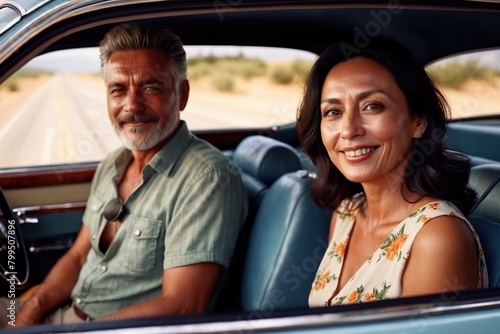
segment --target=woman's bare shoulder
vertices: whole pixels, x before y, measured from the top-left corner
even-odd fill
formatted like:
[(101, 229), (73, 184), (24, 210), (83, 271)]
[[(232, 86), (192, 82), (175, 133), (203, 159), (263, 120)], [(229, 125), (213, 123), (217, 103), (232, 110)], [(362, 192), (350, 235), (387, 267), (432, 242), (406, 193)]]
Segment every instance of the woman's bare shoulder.
[(478, 251), (474, 236), (466, 221), (458, 217), (452, 216), (439, 216), (430, 220), (421, 228), (414, 241), (403, 279), (403, 295), (407, 296), (448, 291), (456, 291), (474, 288), (477, 286), (479, 269), (478, 264)]

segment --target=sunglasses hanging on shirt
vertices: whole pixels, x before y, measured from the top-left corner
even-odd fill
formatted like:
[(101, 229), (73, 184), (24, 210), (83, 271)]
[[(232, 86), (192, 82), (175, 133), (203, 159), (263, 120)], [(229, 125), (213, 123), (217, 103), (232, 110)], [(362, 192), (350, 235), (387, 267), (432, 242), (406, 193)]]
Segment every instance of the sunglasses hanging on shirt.
[(104, 211), (104, 218), (109, 222), (114, 222), (118, 220), (123, 212), (123, 202), (120, 198), (116, 198), (114, 199), (113, 199), (105, 206)]

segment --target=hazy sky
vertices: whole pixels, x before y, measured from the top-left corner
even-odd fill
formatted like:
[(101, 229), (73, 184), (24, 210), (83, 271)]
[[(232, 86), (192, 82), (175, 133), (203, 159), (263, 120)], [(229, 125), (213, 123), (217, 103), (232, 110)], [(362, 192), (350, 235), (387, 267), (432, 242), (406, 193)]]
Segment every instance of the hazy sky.
[[(99, 72), (100, 64), (98, 48), (85, 48), (70, 50), (58, 51), (39, 56), (26, 65), (26, 68), (33, 68), (54, 71)], [(187, 46), (185, 47), (188, 58), (200, 55), (207, 55), (212, 54), (218, 56), (243, 54), (248, 57), (257, 57), (266, 60), (291, 60), (299, 58), (310, 60), (314, 60), (317, 56), (309, 52), (287, 49), (259, 47), (205, 46)], [(483, 51), (480, 56), (473, 54), (463, 55), (458, 59), (477, 59), (483, 64), (487, 65), (494, 68), (500, 69), (500, 50)]]
[[(34, 59), (27, 64), (25, 68), (40, 69), (51, 71), (84, 72), (99, 72), (100, 68), (99, 52), (97, 48), (85, 48), (70, 50), (58, 51), (42, 55)], [(218, 56), (243, 54), (248, 57), (257, 57), (266, 60), (292, 60), (298, 58), (310, 60), (314, 60), (317, 55), (307, 52), (288, 49), (257, 47), (225, 47), (203, 46), (185, 46), (187, 57), (192, 57), (212, 54)]]

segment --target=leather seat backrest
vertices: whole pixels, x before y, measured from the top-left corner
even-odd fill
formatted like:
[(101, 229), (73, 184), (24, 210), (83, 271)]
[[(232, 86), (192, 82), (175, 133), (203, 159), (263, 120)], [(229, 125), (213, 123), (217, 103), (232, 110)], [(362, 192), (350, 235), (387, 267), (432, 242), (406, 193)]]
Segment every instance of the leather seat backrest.
[(247, 137), (239, 144), (234, 153), (233, 158), (234, 163), (241, 171), (243, 181), (250, 197), (251, 201), (258, 204), (268, 187), (281, 176), (287, 173), (301, 169), (302, 166), (299, 155), (293, 147), (287, 144), (265, 136), (256, 135)]
[(279, 309), (302, 308), (307, 307), (309, 294), (317, 269), (327, 247), (329, 226), (332, 212), (317, 206), (310, 196), (309, 189), (313, 181), (313, 174), (304, 170), (286, 174), (276, 181), (264, 195), (257, 212), (248, 245), (243, 274), (241, 292), (241, 302), (244, 311), (257, 310), (268, 312)]
[(217, 302), (216, 311), (221, 311), (241, 309), (240, 292), (244, 259), (246, 255), (248, 239), (254, 224), (255, 217), (262, 199), (269, 188), (279, 177), (287, 173), (301, 169), (302, 165), (298, 154), (292, 146), (274, 139), (264, 136), (256, 135), (248, 137), (241, 142), (236, 149), (232, 157), (234, 163), (240, 171), (241, 177), (249, 197), (249, 210), (247, 218), (239, 236), (234, 253), (232, 262), (229, 270), (227, 282)]
[(478, 197), (477, 202), (468, 217), (479, 236), (485, 255), (488, 272), (490, 287), (500, 287), (500, 195), (500, 164), (486, 164), (478, 166), (472, 168), (469, 183), (472, 188), (477, 191)]

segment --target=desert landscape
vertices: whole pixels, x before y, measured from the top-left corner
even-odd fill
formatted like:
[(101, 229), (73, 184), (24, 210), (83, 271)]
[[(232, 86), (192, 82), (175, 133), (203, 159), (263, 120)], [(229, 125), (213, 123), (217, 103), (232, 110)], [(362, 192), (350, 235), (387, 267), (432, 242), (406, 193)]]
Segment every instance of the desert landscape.
[[(10, 167), (101, 160), (109, 151), (120, 145), (107, 118), (104, 86), (99, 74), (66, 74), (44, 74), (17, 78), (15, 83), (7, 82), (0, 86), (0, 167)], [(190, 80), (191, 86), (190, 98), (187, 107), (181, 114), (191, 130), (234, 128), (269, 127), (294, 122), (302, 92), (303, 78), (295, 73), (279, 83), (269, 75), (234, 76), (229, 85), (221, 87), (214, 84), (214, 80), (208, 76), (198, 77)], [(460, 88), (440, 87), (450, 104), (453, 119), (497, 114), (500, 103), (500, 77), (495, 77), (489, 80), (468, 80)], [(283, 68), (283, 64), (266, 65), (269, 73), (274, 68)]]

